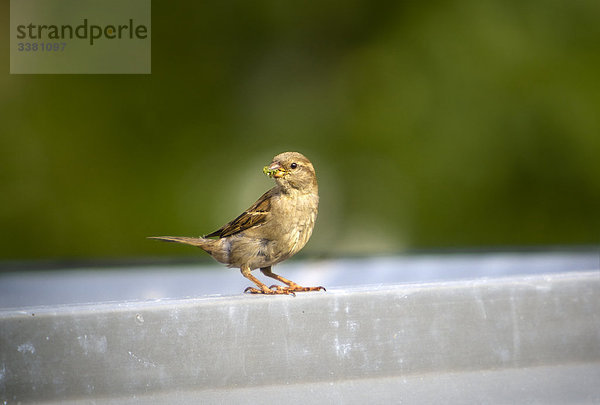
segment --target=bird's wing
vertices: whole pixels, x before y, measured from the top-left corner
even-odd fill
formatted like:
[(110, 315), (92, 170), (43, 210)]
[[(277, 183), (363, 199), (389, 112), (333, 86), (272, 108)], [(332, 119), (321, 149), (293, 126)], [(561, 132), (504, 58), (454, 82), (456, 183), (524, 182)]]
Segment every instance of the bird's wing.
[(217, 230), (205, 236), (206, 237), (217, 237), (221, 238), (233, 235), (248, 229), (258, 226), (265, 222), (269, 215), (271, 210), (271, 204), (272, 190), (269, 190), (264, 194), (249, 208), (236, 218)]

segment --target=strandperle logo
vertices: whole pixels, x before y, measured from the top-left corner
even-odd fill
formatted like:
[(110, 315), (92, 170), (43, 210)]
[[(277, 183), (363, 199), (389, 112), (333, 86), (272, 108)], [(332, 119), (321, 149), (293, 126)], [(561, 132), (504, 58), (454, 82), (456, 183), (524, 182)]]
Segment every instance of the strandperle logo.
[(82, 39), (89, 40), (89, 45), (94, 45), (94, 42), (102, 38), (111, 40), (116, 39), (146, 39), (148, 36), (148, 27), (142, 24), (139, 25), (135, 24), (133, 19), (129, 19), (128, 24), (118, 25), (114, 25), (108, 24), (104, 26), (92, 24), (88, 24), (88, 20), (86, 17), (81, 25), (74, 27), (70, 25), (35, 24), (31, 23), (27, 25), (17, 25), (17, 39), (37, 40)]
[(10, 0), (10, 74), (17, 74), (147, 74), (151, 73), (151, 0)]

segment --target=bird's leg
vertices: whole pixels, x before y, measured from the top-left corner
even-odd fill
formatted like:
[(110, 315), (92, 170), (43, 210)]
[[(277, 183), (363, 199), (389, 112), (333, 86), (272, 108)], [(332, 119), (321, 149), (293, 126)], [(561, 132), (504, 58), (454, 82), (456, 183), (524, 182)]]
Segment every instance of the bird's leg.
[(274, 273), (271, 270), (271, 265), (260, 269), (263, 274), (268, 277), (273, 278), (287, 285), (287, 287), (276, 286), (271, 286), (272, 290), (274, 287), (274, 291), (287, 293), (292, 294), (295, 292), (302, 292), (313, 291), (326, 290), (323, 286), (313, 287), (304, 287), (297, 284), (292, 281)]
[(240, 269), (243, 276), (255, 283), (259, 288), (250, 287), (246, 288), (244, 292), (255, 294), (293, 294), (293, 292), (289, 292), (282, 290), (275, 290), (271, 289), (251, 274), (251, 269), (247, 266), (242, 266)]

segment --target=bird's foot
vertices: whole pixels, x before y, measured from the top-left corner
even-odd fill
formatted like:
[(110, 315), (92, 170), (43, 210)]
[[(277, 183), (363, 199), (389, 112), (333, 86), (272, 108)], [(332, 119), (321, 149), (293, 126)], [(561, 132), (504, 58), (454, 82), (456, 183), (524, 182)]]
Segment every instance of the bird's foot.
[(265, 289), (260, 289), (252, 287), (249, 287), (244, 290), (245, 293), (256, 294), (268, 294), (272, 295), (276, 294), (285, 295), (294, 295), (296, 294), (292, 291), (285, 291), (282, 289), (275, 289), (271, 288), (271, 289), (265, 287)]
[(288, 286), (284, 287), (277, 285), (271, 285), (270, 289), (278, 292), (284, 294), (288, 294), (295, 295), (295, 292), (300, 292), (319, 291), (321, 290), (326, 291), (325, 287), (320, 286), (314, 287), (307, 287), (301, 286), (295, 283), (292, 283)]

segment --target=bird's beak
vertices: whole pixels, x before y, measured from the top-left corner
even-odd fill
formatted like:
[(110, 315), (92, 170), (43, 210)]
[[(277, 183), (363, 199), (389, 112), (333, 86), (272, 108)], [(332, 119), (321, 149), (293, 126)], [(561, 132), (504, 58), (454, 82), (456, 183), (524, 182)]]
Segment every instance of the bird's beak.
[(279, 178), (283, 177), (286, 173), (286, 172), (279, 164), (274, 162), (269, 165), (270, 166), (264, 166), (263, 171), (268, 177)]

